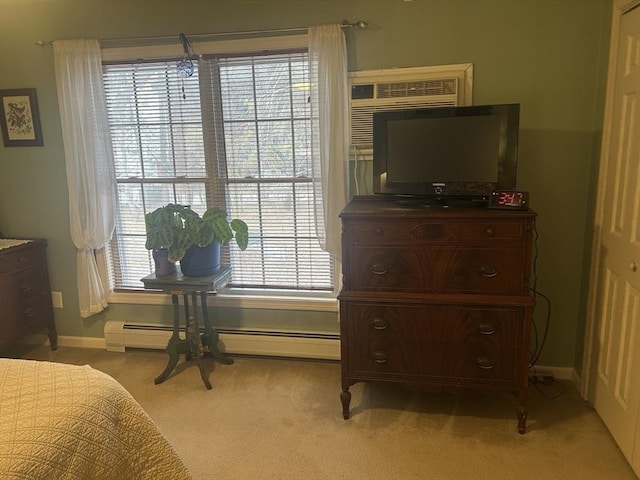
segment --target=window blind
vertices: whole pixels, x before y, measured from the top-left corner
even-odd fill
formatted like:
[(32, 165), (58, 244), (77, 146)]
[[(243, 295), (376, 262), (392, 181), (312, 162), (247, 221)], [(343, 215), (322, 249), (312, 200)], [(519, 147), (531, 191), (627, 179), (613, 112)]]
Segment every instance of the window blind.
[(150, 252), (145, 249), (144, 214), (170, 202), (188, 204), (201, 212), (206, 206), (206, 191), (209, 183), (205, 163), (197, 77), (185, 78), (178, 76), (175, 60), (164, 62), (104, 65), (103, 72), (108, 115), (112, 139), (118, 191), (118, 211), (115, 234), (109, 248), (112, 280), (116, 287), (142, 287), (140, 279), (154, 270)]
[(241, 218), (249, 224), (250, 237), (248, 249), (241, 253), (233, 241), (223, 253), (223, 260), (231, 263), (233, 285), (239, 288), (302, 290), (332, 290), (334, 273), (331, 257), (320, 249), (315, 232), (311, 170), (308, 63), (306, 51), (272, 54), (205, 58), (197, 64), (193, 76), (184, 78), (178, 75), (175, 61), (104, 65), (104, 80), (111, 133), (113, 138), (119, 201), (116, 232), (109, 248), (111, 278), (116, 288), (141, 288), (140, 278), (154, 270), (151, 254), (145, 248), (144, 213), (170, 202), (187, 204), (200, 213), (213, 204), (224, 207), (231, 218)]

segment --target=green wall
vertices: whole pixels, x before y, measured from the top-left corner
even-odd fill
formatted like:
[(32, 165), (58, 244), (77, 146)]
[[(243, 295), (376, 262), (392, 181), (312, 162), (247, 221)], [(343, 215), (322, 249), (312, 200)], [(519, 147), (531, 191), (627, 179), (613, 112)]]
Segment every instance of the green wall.
[[(64, 156), (59, 122), (52, 49), (33, 45), (38, 40), (123, 37), (282, 28), (362, 19), (370, 23), (368, 30), (348, 33), (350, 70), (461, 63), (474, 63), (474, 103), (521, 102), (521, 143), (519, 155), (519, 187), (530, 192), (532, 205), (538, 214), (538, 289), (552, 300), (552, 316), (548, 339), (540, 364), (580, 367), (596, 173), (602, 117), (611, 9), (611, 0), (295, 0), (175, 0), (0, 0), (0, 88), (36, 87), (38, 95), (45, 147), (0, 148), (0, 229), (5, 236), (46, 238), (49, 242), (48, 254), (52, 289), (63, 292), (65, 308), (55, 312), (60, 335), (101, 337), (105, 318), (122, 319), (131, 315), (147, 321), (169, 317), (167, 308), (115, 304), (107, 312), (83, 321), (78, 315), (75, 280), (75, 250), (70, 240)], [(266, 327), (276, 325), (337, 331), (336, 314), (315, 312), (237, 311), (224, 311), (231, 324)], [(535, 314), (539, 329), (543, 329), (546, 310), (542, 303)], [(370, 173), (365, 166), (360, 172), (370, 189)]]

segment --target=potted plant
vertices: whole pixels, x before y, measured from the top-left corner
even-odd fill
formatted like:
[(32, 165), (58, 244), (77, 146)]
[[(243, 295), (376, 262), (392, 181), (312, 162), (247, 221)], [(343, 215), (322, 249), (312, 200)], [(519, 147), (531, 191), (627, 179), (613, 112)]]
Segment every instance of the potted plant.
[[(168, 204), (145, 215), (145, 222), (147, 238), (145, 246), (154, 252), (154, 259), (164, 253), (169, 262), (175, 262), (180, 261), (183, 274), (187, 276), (203, 276), (210, 275), (220, 268), (220, 245), (225, 245), (234, 238), (239, 248), (245, 250), (248, 244), (248, 228), (245, 222), (239, 219), (228, 220), (227, 213), (217, 207), (211, 207), (201, 216), (187, 205), (173, 204)], [(161, 275), (172, 273), (175, 269), (167, 273), (161, 269)], [(159, 270), (157, 265), (156, 270), (156, 276)]]

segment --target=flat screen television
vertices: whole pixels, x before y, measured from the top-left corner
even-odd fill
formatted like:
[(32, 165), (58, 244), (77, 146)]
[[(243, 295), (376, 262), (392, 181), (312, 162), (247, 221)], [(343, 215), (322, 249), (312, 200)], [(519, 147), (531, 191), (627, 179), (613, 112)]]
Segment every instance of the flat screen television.
[(373, 116), (373, 183), (374, 193), (428, 198), (434, 200), (456, 199), (483, 202), (489, 199), (492, 191), (515, 189), (516, 179), (519, 121), (519, 104), (424, 108), (375, 112)]

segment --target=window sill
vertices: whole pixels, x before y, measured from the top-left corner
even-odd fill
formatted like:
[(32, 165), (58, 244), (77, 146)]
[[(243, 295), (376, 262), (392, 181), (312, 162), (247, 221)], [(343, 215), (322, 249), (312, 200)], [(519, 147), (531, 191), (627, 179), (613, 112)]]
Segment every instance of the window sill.
[[(208, 305), (215, 307), (279, 310), (310, 311), (338, 312), (338, 302), (335, 295), (303, 295), (299, 294), (293, 295), (248, 293), (235, 293), (229, 289), (224, 289), (215, 295), (208, 295)], [(108, 297), (108, 302), (116, 304), (159, 305), (172, 305), (171, 295), (167, 293), (138, 291), (139, 292), (111, 292)]]

